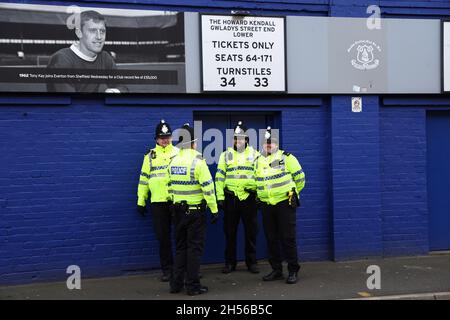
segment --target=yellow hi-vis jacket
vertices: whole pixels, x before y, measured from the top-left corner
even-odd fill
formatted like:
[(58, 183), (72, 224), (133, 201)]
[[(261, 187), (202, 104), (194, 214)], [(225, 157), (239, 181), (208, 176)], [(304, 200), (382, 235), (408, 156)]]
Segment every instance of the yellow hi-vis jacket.
[(305, 174), (296, 157), (279, 149), (278, 151), (270, 155), (266, 156), (262, 154), (258, 157), (255, 163), (255, 176), (257, 188), (257, 193), (258, 197), (261, 201), (271, 205), (274, 205), (289, 198), (288, 193), (294, 187), (298, 195), (305, 185)]
[(172, 197), (173, 203), (181, 203), (182, 201), (186, 201), (188, 205), (197, 205), (201, 203), (203, 199), (206, 200), (207, 205), (210, 209), (212, 214), (216, 214), (218, 211), (213, 180), (206, 162), (202, 157), (200, 153), (192, 149), (181, 149), (179, 153), (173, 158), (168, 167), (169, 181), (169, 193)]
[(256, 186), (254, 174), (254, 166), (256, 158), (259, 156), (259, 152), (255, 150), (252, 146), (247, 146), (242, 152), (238, 152), (233, 148), (229, 148), (220, 155), (219, 161), (215, 178), (217, 198), (218, 201), (224, 200), (224, 189), (226, 188), (242, 201), (248, 198), (249, 194), (246, 190), (251, 190), (256, 192)]
[(168, 190), (168, 184), (169, 178), (167, 172), (168, 166), (171, 160), (179, 151), (179, 149), (171, 144), (164, 148), (158, 145), (157, 145), (146, 154), (143, 161), (138, 189), (138, 205), (145, 206), (150, 191), (151, 197), (151, 202), (166, 202), (171, 199)]

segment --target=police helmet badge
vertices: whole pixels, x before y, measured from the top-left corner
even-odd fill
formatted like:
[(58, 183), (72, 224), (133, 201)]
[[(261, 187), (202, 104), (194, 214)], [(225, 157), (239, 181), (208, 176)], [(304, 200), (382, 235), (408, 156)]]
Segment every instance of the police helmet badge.
[(267, 140), (271, 138), (271, 131), (270, 133), (271, 127), (269, 127), (271, 126), (267, 127), (267, 130), (265, 134), (265, 139)]

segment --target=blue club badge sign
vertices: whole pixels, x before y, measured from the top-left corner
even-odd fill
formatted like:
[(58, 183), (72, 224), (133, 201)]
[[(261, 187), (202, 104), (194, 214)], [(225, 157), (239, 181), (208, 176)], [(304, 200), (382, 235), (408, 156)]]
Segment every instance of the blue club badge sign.
[(359, 70), (371, 70), (376, 68), (380, 65), (380, 61), (381, 60), (377, 59), (377, 54), (381, 52), (381, 47), (376, 43), (372, 41), (368, 40), (358, 40), (351, 45), (346, 51), (351, 54), (355, 58), (350, 61), (353, 67)]

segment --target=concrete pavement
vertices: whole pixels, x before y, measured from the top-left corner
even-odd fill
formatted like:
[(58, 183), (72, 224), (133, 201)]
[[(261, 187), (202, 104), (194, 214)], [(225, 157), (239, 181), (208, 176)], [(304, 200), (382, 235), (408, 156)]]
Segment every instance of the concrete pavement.
[[(450, 254), (413, 257), (391, 258), (343, 262), (318, 262), (302, 263), (298, 284), (288, 286), (284, 281), (266, 282), (261, 281), (262, 276), (270, 271), (270, 266), (264, 261), (260, 261), (261, 274), (250, 274), (243, 263), (239, 263), (237, 271), (226, 275), (221, 273), (221, 265), (202, 266), (203, 284), (209, 286), (210, 292), (202, 296), (190, 297), (183, 292), (178, 294), (170, 294), (168, 283), (163, 283), (158, 280), (159, 272), (153, 272), (137, 275), (111, 278), (91, 279), (81, 279), (81, 290), (68, 290), (65, 281), (61, 282), (14, 286), (0, 287), (0, 299), (112, 299), (116, 300), (141, 299), (183, 299), (192, 300), (213, 299), (236, 300), (252, 299), (265, 300), (332, 299), (352, 299), (359, 298), (380, 299), (384, 297), (391, 299), (450, 299)], [(368, 290), (366, 282), (369, 276), (366, 272), (369, 265), (378, 265), (381, 271), (381, 289)]]

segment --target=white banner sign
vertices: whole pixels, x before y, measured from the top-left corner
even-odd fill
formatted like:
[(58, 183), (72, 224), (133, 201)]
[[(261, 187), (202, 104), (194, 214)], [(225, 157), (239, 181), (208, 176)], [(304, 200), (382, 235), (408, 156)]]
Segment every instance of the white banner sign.
[(285, 56), (285, 19), (280, 17), (231, 16), (217, 15), (201, 15), (202, 47), (203, 91), (257, 92), (286, 92)]

